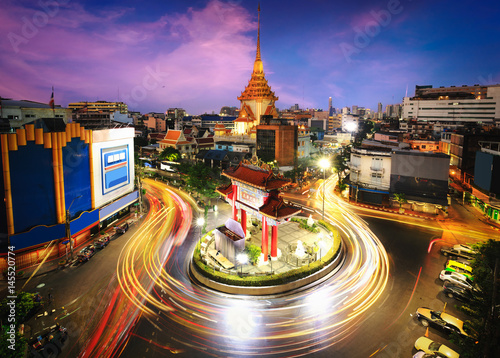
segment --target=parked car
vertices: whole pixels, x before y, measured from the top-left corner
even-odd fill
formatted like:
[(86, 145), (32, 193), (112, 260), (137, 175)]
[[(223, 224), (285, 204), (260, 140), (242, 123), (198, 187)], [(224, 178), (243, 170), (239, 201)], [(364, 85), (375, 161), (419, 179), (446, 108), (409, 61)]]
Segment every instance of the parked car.
[(473, 289), (474, 287), (472, 280), (471, 280), (462, 274), (455, 272), (444, 270), (442, 270), (439, 277), (445, 284), (450, 283), (456, 284), (469, 289)]
[(464, 263), (457, 260), (447, 260), (445, 270), (460, 273), (472, 280), (473, 279), (472, 272), (472, 267)]
[(89, 260), (95, 253), (95, 249), (94, 245), (91, 244), (81, 250), (80, 251), (77, 255), (78, 261), (81, 262), (85, 262)]
[(104, 235), (99, 238), (99, 239), (94, 242), (94, 247), (97, 248), (102, 249), (108, 245), (110, 241), (109, 235), (107, 234)]
[(418, 351), (412, 358), (442, 358), (438, 356), (436, 354), (432, 354), (426, 353), (422, 351)]
[(445, 283), (443, 286), (443, 291), (446, 296), (450, 298), (453, 298), (463, 302), (470, 302), (472, 298), (472, 290), (459, 285), (451, 283)]
[(465, 330), (463, 326), (464, 322), (457, 318), (447, 313), (439, 311), (435, 311), (425, 307), (419, 307), (416, 312), (417, 317), (423, 326), (433, 326), (437, 328), (441, 329), (447, 332), (455, 332), (463, 336), (467, 337), (469, 336)]
[(415, 345), (415, 349), (431, 354), (435, 354), (439, 357), (455, 358), (459, 358), (459, 354), (450, 348), (438, 342), (436, 342), (426, 337), (422, 336), (416, 340)]
[(77, 255), (77, 260), (80, 262), (85, 262), (89, 260), (91, 256), (90, 255), (85, 248), (81, 250), (80, 250)]
[(117, 234), (124, 234), (129, 228), (129, 227), (128, 223), (124, 223), (119, 226), (115, 227), (115, 230)]
[(473, 259), (474, 254), (476, 254), (476, 252), (471, 246), (463, 244), (458, 244), (451, 247), (442, 247), (441, 249), (441, 253), (445, 256), (454, 256), (461, 257), (467, 259)]

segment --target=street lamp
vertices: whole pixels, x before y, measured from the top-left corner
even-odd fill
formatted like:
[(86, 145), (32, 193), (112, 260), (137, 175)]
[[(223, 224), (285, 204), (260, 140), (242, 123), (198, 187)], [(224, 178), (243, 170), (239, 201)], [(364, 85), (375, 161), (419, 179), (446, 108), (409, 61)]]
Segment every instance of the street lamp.
[(330, 161), (327, 159), (329, 158), (322, 158), (319, 162), (319, 164), (323, 171), (324, 176), (323, 189), (323, 203), (322, 218), (324, 221), (325, 202), (325, 187), (326, 173), (326, 169), (330, 167)]
[(202, 228), (204, 225), (205, 221), (203, 217), (199, 217), (196, 222), (197, 226), (200, 227), (200, 239), (199, 237), (200, 251), (201, 249), (201, 242), (202, 232)]
[[(84, 195), (80, 195), (76, 197), (75, 197), (70, 204), (70, 205), (66, 211), (66, 220), (65, 224), (66, 230), (66, 236), (69, 241), (70, 245), (70, 249), (71, 259), (73, 259), (73, 243), (71, 235), (70, 224), (70, 210), (75, 200), (80, 198)], [(67, 262), (67, 258), (66, 256), (66, 260)]]
[(242, 276), (242, 269), (243, 265), (247, 263), (248, 261), (248, 255), (244, 253), (241, 253), (237, 255), (236, 259), (240, 265), (240, 270)]

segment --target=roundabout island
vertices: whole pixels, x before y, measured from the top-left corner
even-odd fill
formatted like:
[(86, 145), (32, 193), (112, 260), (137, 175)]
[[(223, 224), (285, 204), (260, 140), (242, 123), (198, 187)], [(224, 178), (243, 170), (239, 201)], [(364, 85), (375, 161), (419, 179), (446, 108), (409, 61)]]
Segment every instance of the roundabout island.
[[(290, 183), (287, 179), (276, 175), (270, 170), (246, 163), (241, 163), (238, 167), (222, 174), (231, 179), (231, 185), (216, 189), (232, 207), (232, 218), (228, 219), (225, 224), (214, 229), (203, 236), (195, 247), (190, 265), (191, 278), (212, 289), (225, 293), (247, 295), (263, 295), (278, 294), (304, 287), (327, 277), (340, 267), (345, 257), (341, 236), (337, 227), (325, 221), (315, 221), (311, 216), (301, 216), (302, 209), (284, 202), (278, 191)], [(268, 253), (269, 227), (271, 225), (271, 249)]]

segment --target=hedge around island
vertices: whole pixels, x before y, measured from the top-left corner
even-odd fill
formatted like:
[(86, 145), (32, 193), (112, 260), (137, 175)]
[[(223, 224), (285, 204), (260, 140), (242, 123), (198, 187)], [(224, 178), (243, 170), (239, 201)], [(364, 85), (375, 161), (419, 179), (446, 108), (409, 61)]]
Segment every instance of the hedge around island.
[(215, 270), (213, 267), (207, 265), (202, 261), (200, 253), (199, 244), (196, 248), (193, 255), (193, 260), (195, 268), (203, 275), (209, 279), (226, 285), (239, 286), (254, 287), (273, 286), (286, 284), (309, 276), (320, 270), (332, 262), (336, 258), (340, 251), (341, 245), (341, 237), (336, 228), (332, 225), (324, 221), (320, 220), (316, 222), (334, 235), (332, 249), (327, 252), (321, 259), (308, 265), (279, 274), (256, 276), (249, 275), (241, 276), (234, 274), (230, 274)]

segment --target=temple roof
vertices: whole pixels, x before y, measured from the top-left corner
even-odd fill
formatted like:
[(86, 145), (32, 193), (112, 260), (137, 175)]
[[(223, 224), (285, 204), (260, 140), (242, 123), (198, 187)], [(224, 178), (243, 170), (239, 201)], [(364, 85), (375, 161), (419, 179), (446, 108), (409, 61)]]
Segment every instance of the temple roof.
[(281, 219), (293, 216), (301, 212), (301, 208), (292, 205), (288, 205), (284, 203), (282, 198), (281, 198), (276, 195), (271, 195), (267, 203), (259, 208), (259, 212), (264, 215), (273, 219)]
[(224, 196), (226, 196), (232, 193), (233, 187), (232, 189), (232, 184), (228, 184), (230, 185), (218, 187), (215, 191)]
[(245, 165), (241, 163), (235, 168), (230, 168), (221, 174), (229, 178), (263, 190), (269, 191), (279, 189), (291, 183), (291, 180), (276, 176), (271, 170), (264, 170), (258, 167)]

